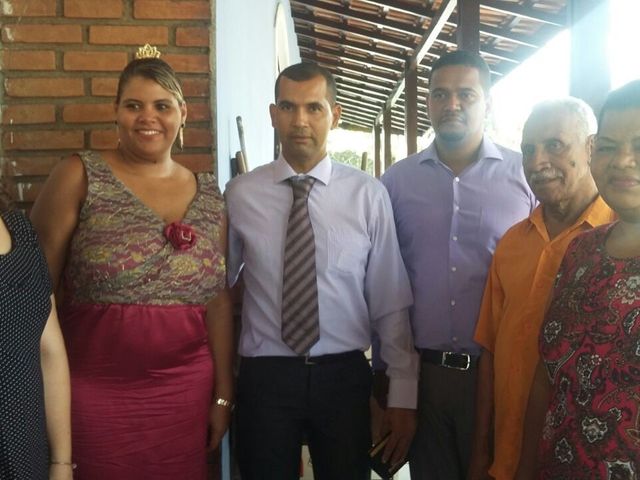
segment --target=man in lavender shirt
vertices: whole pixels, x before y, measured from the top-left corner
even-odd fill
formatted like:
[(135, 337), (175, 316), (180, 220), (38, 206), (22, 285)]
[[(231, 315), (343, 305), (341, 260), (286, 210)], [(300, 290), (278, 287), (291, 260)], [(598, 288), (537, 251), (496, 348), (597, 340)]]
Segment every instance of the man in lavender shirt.
[(490, 70), (480, 56), (463, 50), (445, 54), (432, 66), (427, 104), (436, 139), (428, 148), (393, 165), (382, 178), (392, 201), (401, 253), (411, 281), (415, 301), (410, 313), (415, 345), (421, 356), (421, 367), (418, 407), (418, 428), (410, 454), (411, 476), (413, 480), (432, 479), (453, 480), (466, 478), (471, 450), (477, 368), (480, 347), (472, 340), (490, 262), (497, 242), (508, 228), (529, 215), (536, 203), (524, 177), (520, 154), (495, 144), (484, 134), (485, 120), (489, 108)]

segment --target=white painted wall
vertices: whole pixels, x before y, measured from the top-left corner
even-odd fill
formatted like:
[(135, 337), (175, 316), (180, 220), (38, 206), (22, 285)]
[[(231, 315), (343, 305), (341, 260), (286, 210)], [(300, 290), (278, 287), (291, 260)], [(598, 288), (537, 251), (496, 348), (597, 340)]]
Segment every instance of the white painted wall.
[(291, 18), (289, 0), (216, 0), (216, 67), (217, 111), (217, 151), (219, 184), (223, 187), (230, 178), (230, 160), (240, 148), (235, 118), (242, 115), (249, 169), (271, 161), (273, 149), (273, 134), (268, 111), (269, 104), (273, 102), (273, 90), (276, 77), (275, 19), (278, 3), (284, 8), (288, 34), (290, 62), (295, 64), (300, 60), (293, 22)]

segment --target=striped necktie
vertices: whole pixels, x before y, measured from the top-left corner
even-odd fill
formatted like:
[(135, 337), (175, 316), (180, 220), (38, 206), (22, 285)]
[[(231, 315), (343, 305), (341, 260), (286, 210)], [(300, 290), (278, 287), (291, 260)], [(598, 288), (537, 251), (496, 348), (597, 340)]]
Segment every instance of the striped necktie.
[(315, 181), (313, 177), (291, 177), (290, 181), (293, 193), (293, 201), (288, 222), (283, 265), (282, 324), (281, 336), (284, 342), (295, 352), (299, 355), (308, 354), (309, 350), (319, 340), (319, 324), (318, 301), (315, 255), (315, 244), (313, 228), (309, 217), (308, 206), (308, 198)]

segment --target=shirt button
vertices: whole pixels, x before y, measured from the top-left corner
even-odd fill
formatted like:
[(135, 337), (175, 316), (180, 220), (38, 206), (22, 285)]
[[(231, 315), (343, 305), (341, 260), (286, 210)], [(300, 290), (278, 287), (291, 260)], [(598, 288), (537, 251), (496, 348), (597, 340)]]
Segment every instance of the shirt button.
[(459, 177), (455, 177), (454, 180), (456, 183), (459, 183), (460, 181)]
[(450, 304), (452, 305), (450, 306), (455, 306), (456, 303), (455, 300), (451, 300)]
[(459, 211), (460, 207), (457, 205), (455, 205), (454, 208), (455, 211)]
[(457, 270), (457, 269), (454, 265), (452, 268), (451, 266), (451, 271), (454, 272), (458, 271)]
[(455, 342), (459, 341), (458, 340), (458, 338), (454, 336), (453, 338), (452, 336), (452, 341)]
[(458, 237), (456, 236), (454, 236), (452, 237), (453, 241), (457, 241), (458, 239)]

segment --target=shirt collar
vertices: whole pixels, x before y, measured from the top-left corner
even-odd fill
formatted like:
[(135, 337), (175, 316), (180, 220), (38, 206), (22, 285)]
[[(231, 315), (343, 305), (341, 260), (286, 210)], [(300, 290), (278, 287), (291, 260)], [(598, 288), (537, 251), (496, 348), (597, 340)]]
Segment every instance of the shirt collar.
[[(332, 165), (330, 155), (326, 155), (317, 165), (304, 175), (312, 177), (326, 185), (328, 185), (332, 171)], [(288, 179), (299, 175), (289, 164), (281, 153), (274, 163), (274, 183), (280, 183)]]
[[(490, 159), (503, 160), (503, 155), (494, 142), (485, 135), (483, 138), (476, 160)], [(429, 161), (435, 163), (440, 161), (437, 152), (435, 138), (434, 141), (423, 151), (420, 159), (420, 163)]]
[[(603, 224), (609, 223), (615, 219), (615, 217), (611, 209), (604, 201), (599, 194), (595, 200), (591, 202), (572, 226), (567, 230), (570, 230), (585, 223), (593, 228)], [(538, 205), (528, 218), (530, 223), (544, 238), (548, 238), (546, 227), (543, 216), (543, 205)]]
[(594, 201), (589, 205), (581, 217), (582, 221), (586, 222), (593, 228), (602, 224), (609, 223), (615, 219), (615, 216), (613, 212), (599, 194)]

